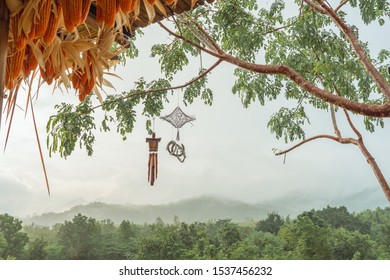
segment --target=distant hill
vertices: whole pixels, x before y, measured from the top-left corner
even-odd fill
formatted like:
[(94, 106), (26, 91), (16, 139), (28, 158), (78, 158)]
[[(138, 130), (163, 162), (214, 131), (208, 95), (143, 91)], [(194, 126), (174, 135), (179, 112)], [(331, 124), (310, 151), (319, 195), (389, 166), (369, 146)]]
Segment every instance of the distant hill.
[(342, 197), (337, 200), (337, 205), (343, 205), (347, 207), (350, 211), (359, 212), (363, 210), (370, 209), (374, 210), (379, 207), (381, 208), (390, 206), (382, 190), (378, 186), (374, 188), (365, 189), (361, 191), (347, 197)]
[(96, 202), (85, 205), (79, 205), (61, 213), (50, 212), (24, 219), (24, 224), (29, 224), (33, 223), (41, 225), (49, 226), (69, 220), (79, 213), (100, 220), (109, 219), (116, 223), (120, 223), (124, 220), (128, 220), (137, 224), (152, 223), (159, 217), (165, 222), (172, 223), (176, 215), (180, 221), (192, 222), (199, 221), (205, 221), (230, 218), (235, 222), (253, 220), (259, 220), (265, 217), (269, 211), (275, 211), (270, 205), (252, 204), (231, 200), (208, 197), (201, 197), (163, 205), (126, 205), (108, 204), (100, 202)]
[(379, 207), (381, 208), (388, 207), (389, 203), (379, 186), (377, 187), (368, 188), (351, 194), (325, 194), (321, 195), (298, 192), (292, 193), (281, 198), (269, 202), (277, 209), (279, 214), (295, 216), (304, 211), (307, 211), (313, 209), (321, 209), (329, 205), (333, 207), (345, 206), (351, 212), (360, 212), (369, 209), (373, 210)]
[(203, 197), (185, 200), (173, 203), (161, 205), (127, 205), (109, 204), (101, 202), (96, 202), (84, 205), (75, 206), (64, 212), (51, 212), (42, 214), (23, 219), (25, 224), (35, 223), (40, 225), (51, 226), (57, 223), (62, 223), (67, 220), (72, 220), (74, 216), (80, 213), (86, 216), (101, 220), (109, 219), (118, 224), (124, 220), (128, 220), (137, 224), (152, 223), (159, 217), (165, 222), (172, 223), (176, 215), (180, 221), (184, 221), (189, 223), (197, 221), (205, 221), (229, 218), (236, 222), (247, 221), (253, 220), (257, 221), (266, 217), (269, 212), (277, 212), (285, 217), (289, 215), (293, 217), (304, 211), (315, 209), (321, 209), (327, 206), (346, 206), (350, 212), (359, 212), (368, 209), (375, 209), (379, 207), (386, 207), (390, 205), (379, 188), (370, 188), (351, 195), (341, 196), (334, 198), (314, 196), (296, 192), (279, 199), (257, 204), (251, 204), (239, 201), (228, 199), (209, 197)]

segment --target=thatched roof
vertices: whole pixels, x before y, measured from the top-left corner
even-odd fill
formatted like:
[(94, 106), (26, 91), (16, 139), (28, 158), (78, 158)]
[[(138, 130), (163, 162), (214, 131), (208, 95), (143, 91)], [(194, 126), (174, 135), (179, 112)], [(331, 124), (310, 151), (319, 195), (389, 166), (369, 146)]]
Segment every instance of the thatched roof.
[[(174, 6), (164, 5), (164, 13), (158, 9), (154, 9), (156, 13), (154, 19), (149, 19), (147, 12), (145, 8), (145, 5), (141, 5), (139, 15), (135, 18), (131, 19), (131, 24), (130, 28), (124, 28), (123, 32), (126, 37), (131, 37), (135, 30), (139, 28), (143, 28), (149, 25), (163, 20), (168, 17), (186, 12), (206, 3), (211, 3), (216, 0), (178, 0)], [(85, 22), (90, 30), (97, 30), (99, 25), (96, 21), (96, 4), (92, 3), (88, 16)], [(116, 41), (121, 44), (126, 44), (126, 39), (119, 36), (117, 36)]]
[[(179, 14), (215, 0), (0, 0), (0, 111), (2, 107), (3, 93), (7, 92), (9, 100), (17, 94), (20, 83), (34, 79), (40, 76), (44, 82), (67, 88), (74, 87), (81, 101), (93, 91), (100, 98), (99, 88), (107, 84), (102, 73), (116, 63), (117, 54), (123, 52), (126, 46), (128, 38), (132, 36), (135, 29), (140, 28), (161, 20), (174, 14)], [(113, 50), (114, 42), (120, 43)]]
[[(165, 6), (166, 14), (168, 17), (173, 15), (176, 14), (180, 14), (184, 12), (188, 11), (197, 7), (205, 4), (205, 2), (211, 3), (215, 1), (215, 0), (182, 0), (177, 2), (175, 6), (171, 7), (169, 6)], [(141, 6), (141, 9), (139, 17), (133, 22), (132, 29), (141, 28), (147, 26), (149, 23), (146, 11), (144, 7), (145, 6)], [(154, 23), (162, 20), (167, 17), (158, 10), (156, 10), (156, 14), (155, 18), (150, 22)]]

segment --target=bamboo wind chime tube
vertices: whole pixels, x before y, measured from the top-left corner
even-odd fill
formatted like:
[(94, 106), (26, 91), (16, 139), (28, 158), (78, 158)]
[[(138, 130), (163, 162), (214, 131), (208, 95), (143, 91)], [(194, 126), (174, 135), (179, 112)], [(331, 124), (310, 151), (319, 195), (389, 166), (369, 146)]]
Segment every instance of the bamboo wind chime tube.
[(151, 153), (149, 154), (148, 171), (148, 183), (149, 181), (152, 187), (154, 184), (154, 182), (157, 177), (157, 172), (158, 174), (157, 167), (158, 169), (157, 157), (157, 153)]
[(151, 186), (153, 186), (158, 174), (158, 158), (157, 154), (158, 150), (158, 144), (161, 140), (161, 138), (157, 138), (155, 137), (155, 133), (153, 133), (151, 138), (146, 138), (146, 141), (149, 145), (149, 150), (148, 171), (148, 182), (150, 182)]
[(9, 11), (5, 1), (0, 1), (0, 129), (1, 127), (1, 123), (3, 106), (3, 102), (5, 85), (6, 65), (7, 55), (8, 42), (9, 20)]

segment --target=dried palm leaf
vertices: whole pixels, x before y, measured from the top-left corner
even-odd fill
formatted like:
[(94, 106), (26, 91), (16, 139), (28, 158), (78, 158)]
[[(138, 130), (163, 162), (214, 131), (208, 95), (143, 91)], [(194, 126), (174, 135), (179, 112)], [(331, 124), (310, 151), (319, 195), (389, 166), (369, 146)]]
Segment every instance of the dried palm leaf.
[[(155, 9), (154, 8), (154, 1), (147, 0), (143, 0), (144, 5), (148, 16), (149, 22), (150, 23), (152, 22), (155, 17), (156, 13)], [(153, 4), (150, 3), (152, 2)]]

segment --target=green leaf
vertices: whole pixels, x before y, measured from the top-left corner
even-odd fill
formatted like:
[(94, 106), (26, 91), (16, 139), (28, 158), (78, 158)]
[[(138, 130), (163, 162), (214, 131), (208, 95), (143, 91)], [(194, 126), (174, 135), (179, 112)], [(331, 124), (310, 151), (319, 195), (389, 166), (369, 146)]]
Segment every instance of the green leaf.
[[(207, 87), (207, 83), (208, 81), (207, 76), (202, 77), (202, 78), (192, 82), (184, 91), (183, 100), (186, 105), (191, 104), (193, 103), (195, 99), (200, 97), (203, 102), (207, 105), (212, 105), (213, 99), (213, 93), (211, 89)], [(200, 69), (199, 75), (203, 74), (205, 70), (206, 69), (202, 69), (201, 71)]]
[(49, 157), (54, 153), (59, 152), (60, 156), (65, 158), (73, 152), (78, 141), (80, 148), (85, 148), (90, 157), (93, 153), (93, 146), (95, 139), (93, 132), (96, 128), (93, 117), (90, 115), (93, 111), (91, 108), (90, 98), (87, 98), (85, 102), (81, 103), (75, 107), (69, 104), (62, 103), (54, 107), (57, 109), (57, 114), (50, 117), (46, 127), (47, 135), (47, 144), (49, 151)]
[(305, 139), (305, 133), (303, 129), (303, 125), (307, 122), (310, 122), (302, 106), (298, 106), (298, 107), (294, 109), (290, 109), (283, 107), (276, 113), (272, 115), (268, 123), (268, 127), (272, 133), (275, 133), (277, 139), (283, 138), (285, 142), (292, 141), (299, 139)]

